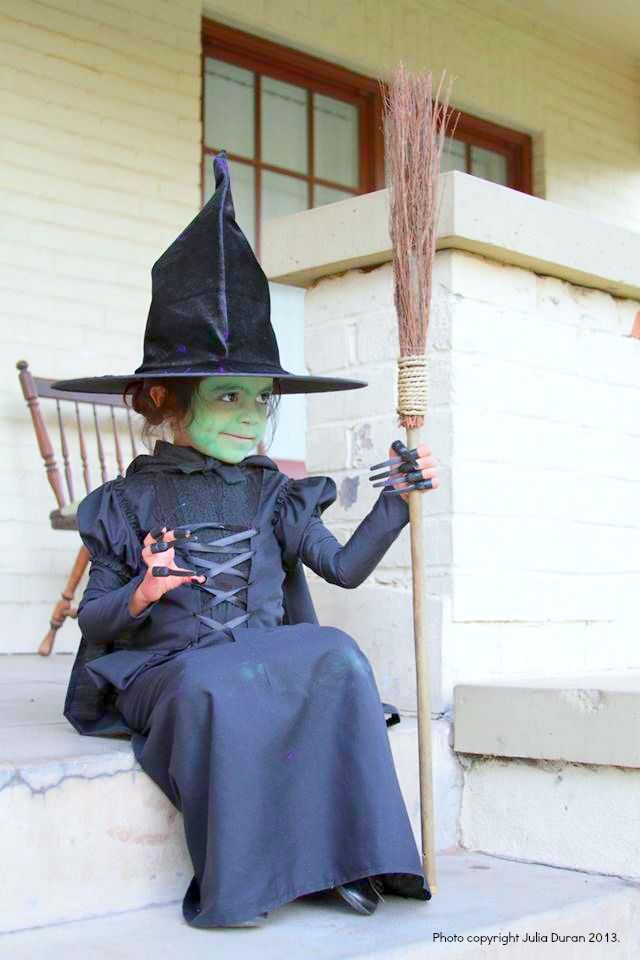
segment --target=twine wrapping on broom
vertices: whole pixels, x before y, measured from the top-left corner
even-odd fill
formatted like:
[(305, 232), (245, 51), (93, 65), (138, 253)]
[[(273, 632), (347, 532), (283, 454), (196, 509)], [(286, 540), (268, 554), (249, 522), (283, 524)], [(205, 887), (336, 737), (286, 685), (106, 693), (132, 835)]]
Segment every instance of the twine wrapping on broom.
[(401, 418), (407, 417), (420, 416), (424, 414), (427, 408), (428, 396), (428, 359), (426, 354), (411, 356), (402, 356), (397, 359), (398, 367), (398, 397), (397, 412)]

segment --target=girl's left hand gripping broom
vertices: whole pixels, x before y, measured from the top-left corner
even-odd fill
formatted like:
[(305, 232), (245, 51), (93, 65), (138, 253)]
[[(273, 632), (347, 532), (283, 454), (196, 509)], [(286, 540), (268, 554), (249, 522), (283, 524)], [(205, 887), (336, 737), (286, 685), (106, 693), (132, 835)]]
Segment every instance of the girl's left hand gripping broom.
[[(416, 469), (420, 429), (425, 421), (427, 400), (427, 363), (426, 348), (435, 244), (441, 197), (440, 165), (449, 111), (450, 82), (444, 102), (439, 102), (444, 73), (433, 101), (431, 73), (426, 71), (412, 76), (406, 74), (401, 61), (394, 70), (387, 86), (382, 85), (385, 131), (385, 162), (389, 188), (389, 229), (393, 250), (394, 300), (397, 315), (400, 353), (398, 360), (398, 423), (406, 428), (407, 446), (398, 441), (391, 445), (400, 457), (375, 466), (390, 465), (390, 471)], [(426, 567), (424, 550), (421, 488), (432, 484), (428, 479), (413, 487), (408, 495), (412, 572), (413, 615), (416, 669), (418, 741), (423, 869), (432, 895), (436, 890), (430, 687), (430, 676), (426, 635)]]

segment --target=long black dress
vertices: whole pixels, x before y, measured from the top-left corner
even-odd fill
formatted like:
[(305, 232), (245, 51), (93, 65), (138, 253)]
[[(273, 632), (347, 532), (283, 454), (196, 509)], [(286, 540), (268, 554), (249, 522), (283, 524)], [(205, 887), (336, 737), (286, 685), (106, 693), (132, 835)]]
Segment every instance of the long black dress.
[[(129, 734), (139, 763), (181, 813), (195, 875), (183, 899), (183, 914), (190, 925), (202, 927), (248, 919), (308, 893), (367, 876), (379, 876), (386, 892), (428, 901), (431, 897), (397, 778), (380, 697), (370, 662), (351, 635), (334, 626), (319, 626), (301, 570), (301, 562), (331, 583), (353, 589), (369, 575), (408, 520), (408, 509), (401, 497), (381, 495), (344, 547), (323, 524), (320, 514), (337, 496), (331, 477), (287, 478), (267, 456), (251, 456), (234, 466), (193, 449), (159, 441), (152, 455), (137, 456), (123, 478), (106, 483), (83, 499), (78, 511), (80, 534), (92, 557), (89, 580), (78, 610), (82, 639), (69, 684), (64, 714), (80, 733), (91, 735)], [(127, 603), (146, 572), (140, 549), (146, 532), (165, 525), (170, 529), (190, 528), (195, 537), (176, 550), (176, 564), (208, 574), (205, 585), (180, 585), (133, 618)]]

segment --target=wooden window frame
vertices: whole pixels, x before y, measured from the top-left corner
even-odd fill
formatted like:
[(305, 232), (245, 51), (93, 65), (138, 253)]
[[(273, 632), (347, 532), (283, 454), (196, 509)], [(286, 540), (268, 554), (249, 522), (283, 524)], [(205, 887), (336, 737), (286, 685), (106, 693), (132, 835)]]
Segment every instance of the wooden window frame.
[[(205, 144), (204, 105), (205, 62), (209, 56), (256, 72), (255, 109), (254, 113), (255, 157), (249, 158), (229, 152), (228, 157), (255, 166), (256, 253), (259, 257), (261, 225), (261, 176), (263, 169), (307, 181), (310, 201), (312, 182), (358, 195), (384, 188), (384, 145), (382, 125), (380, 88), (377, 80), (354, 72), (322, 59), (203, 17), (202, 24), (202, 157), (201, 190), (204, 203), (204, 166), (208, 157), (218, 152)], [(282, 81), (305, 87), (308, 92), (308, 174), (303, 174), (265, 162), (261, 159), (260, 124), (260, 78), (261, 72)], [(313, 116), (310, 106), (311, 91), (352, 103), (359, 108), (359, 182), (356, 188), (314, 176)]]
[(507, 169), (507, 187), (531, 194), (532, 190), (532, 139), (529, 135), (458, 110), (451, 108), (457, 120), (453, 139), (465, 143), (466, 172), (471, 171), (471, 147), (475, 146), (492, 151), (505, 156)]
[[(255, 169), (256, 254), (259, 258), (261, 227), (261, 174), (263, 170), (307, 180), (311, 200), (311, 182), (359, 195), (384, 188), (383, 88), (377, 79), (360, 74), (326, 60), (204, 17), (202, 21), (201, 168), (201, 200), (204, 204), (204, 171), (207, 158), (218, 151), (205, 144), (204, 114), (205, 59), (209, 56), (256, 72), (255, 147), (255, 158), (249, 158), (229, 153), (229, 158), (253, 165)], [(277, 79), (307, 88), (310, 101), (312, 91), (349, 102), (359, 107), (359, 186), (352, 188), (314, 176), (313, 114), (308, 107), (308, 129), (309, 173), (304, 174), (263, 162), (260, 155), (260, 76), (262, 72)], [(452, 119), (457, 118), (453, 138), (466, 144), (466, 170), (470, 171), (470, 146), (482, 147), (503, 155), (507, 163), (507, 187), (532, 194), (532, 141), (529, 135), (450, 107)]]

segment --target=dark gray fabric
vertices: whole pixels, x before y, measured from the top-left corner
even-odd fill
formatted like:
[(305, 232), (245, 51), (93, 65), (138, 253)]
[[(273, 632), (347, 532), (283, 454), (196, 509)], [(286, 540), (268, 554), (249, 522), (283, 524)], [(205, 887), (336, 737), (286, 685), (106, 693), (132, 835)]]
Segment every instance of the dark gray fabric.
[[(227, 505), (234, 489), (247, 483), (260, 485), (259, 512), (264, 550), (260, 550), (261, 562), (277, 573), (282, 567), (283, 623), (318, 622), (299, 558), (283, 567), (283, 552), (270, 534), (287, 484), (304, 484), (305, 506), (297, 509), (294, 521), (304, 525), (313, 511), (325, 509), (335, 498), (335, 484), (330, 477), (306, 478), (302, 481), (290, 481), (270, 458), (258, 454), (244, 458), (241, 466), (228, 464), (194, 450), (159, 441), (152, 455), (139, 455), (128, 467), (125, 478), (107, 482), (86, 496), (77, 509), (80, 535), (91, 556), (89, 579), (78, 609), (82, 635), (65, 698), (64, 715), (80, 734), (102, 736), (131, 735), (131, 731), (115, 706), (115, 689), (109, 684), (99, 685), (86, 667), (98, 658), (120, 650), (134, 650), (139, 661), (142, 652), (157, 651), (156, 658), (164, 651), (176, 650), (197, 638), (202, 629), (194, 615), (203, 612), (200, 593), (187, 585), (169, 593), (160, 604), (151, 605), (137, 618), (128, 613), (128, 601), (145, 574), (140, 552), (146, 532), (174, 521), (181, 506), (178, 502), (163, 510), (162, 497), (166, 478), (182, 479), (190, 492), (208, 483), (212, 501), (224, 495)], [(250, 589), (254, 625), (274, 622), (272, 602), (281, 611), (272, 580), (255, 579)], [(287, 524), (287, 534), (289, 545), (296, 535)]]
[[(164, 444), (129, 471), (119, 496), (108, 484), (84, 501), (79, 510), (81, 536), (95, 558), (80, 609), (80, 627), (95, 649), (102, 640), (104, 655), (94, 657), (84, 668), (85, 679), (98, 691), (108, 689), (141, 766), (183, 814), (185, 834), (195, 874), (182, 903), (188, 923), (202, 927), (246, 919), (303, 895), (365, 876), (379, 875), (387, 892), (427, 900), (430, 896), (393, 762), (380, 696), (370, 663), (354, 639), (337, 627), (319, 625), (311, 604), (309, 621), (285, 622), (284, 581), (303, 563), (332, 583), (353, 589), (369, 575), (408, 520), (408, 507), (401, 498), (381, 495), (344, 547), (323, 525), (320, 514), (336, 497), (335, 483), (328, 477), (292, 479), (248, 458), (232, 470), (190, 449)], [(215, 545), (217, 516), (244, 517), (241, 528), (254, 531), (243, 596), (247, 618), (231, 627), (211, 627), (209, 614), (223, 624), (239, 616), (238, 605), (216, 604), (214, 594), (186, 583), (134, 618), (125, 611), (133, 584), (140, 578), (140, 537), (163, 522), (169, 503), (183, 525), (201, 523)], [(202, 495), (203, 483), (210, 485), (211, 501)]]
[(196, 927), (248, 919), (303, 895), (366, 876), (397, 873), (401, 876), (385, 878), (388, 894), (406, 890), (423, 899), (421, 863), (396, 774), (376, 683), (368, 660), (352, 637), (335, 627), (303, 624), (292, 626), (237, 630), (237, 642), (193, 648), (143, 674), (118, 696), (118, 705), (130, 725), (142, 731), (132, 737), (137, 760), (183, 814), (186, 839), (200, 896), (193, 889), (183, 905), (185, 918)]
[(212, 159), (216, 186), (214, 193), (154, 264), (151, 271), (152, 297), (145, 330), (143, 363), (132, 374), (85, 377), (54, 382), (53, 389), (95, 393), (122, 393), (129, 384), (151, 378), (240, 375), (271, 377), (275, 393), (323, 392), (366, 387), (366, 381), (291, 373), (282, 367), (277, 340), (271, 321), (269, 283), (250, 245), (236, 221), (226, 151), (222, 150)]

